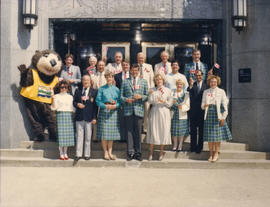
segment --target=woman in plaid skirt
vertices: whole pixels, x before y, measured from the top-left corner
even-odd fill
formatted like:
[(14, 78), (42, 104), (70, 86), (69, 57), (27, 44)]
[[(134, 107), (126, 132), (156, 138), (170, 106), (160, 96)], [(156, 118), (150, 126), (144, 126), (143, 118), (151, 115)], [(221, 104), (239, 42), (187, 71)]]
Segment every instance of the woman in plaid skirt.
[(105, 72), (105, 76), (107, 84), (103, 86), (98, 89), (98, 93), (96, 98), (96, 102), (100, 109), (98, 116), (97, 134), (97, 138), (102, 140), (102, 146), (104, 153), (104, 160), (114, 160), (117, 158), (112, 154), (113, 140), (120, 140), (120, 132), (118, 115), (117, 110), (120, 106), (120, 92), (118, 88), (112, 84), (114, 79), (113, 73), (108, 70)]
[(177, 151), (179, 152), (183, 150), (183, 143), (184, 137), (188, 136), (189, 134), (188, 120), (187, 111), (189, 111), (190, 107), (190, 102), (189, 93), (184, 91), (185, 83), (180, 79), (176, 81), (176, 88), (173, 92), (173, 104), (171, 109), (173, 113), (173, 117), (171, 123), (171, 133), (173, 140), (173, 147), (172, 151)]
[(68, 160), (67, 150), (69, 146), (74, 146), (75, 143), (74, 138), (75, 140), (74, 127), (72, 118), (73, 106), (73, 98), (68, 92), (70, 91), (70, 87), (67, 81), (63, 80), (59, 83), (58, 87), (60, 88), (60, 93), (57, 94), (52, 96), (53, 100), (52, 105), (52, 110), (56, 110), (57, 131), (60, 155), (60, 159), (63, 160)]
[(228, 99), (224, 90), (219, 88), (218, 85), (220, 85), (220, 77), (214, 75), (210, 75), (207, 80), (207, 82), (210, 88), (204, 91), (201, 106), (204, 111), (205, 109), (204, 120), (204, 131), (203, 135), (204, 141), (207, 141), (209, 146), (210, 156), (208, 160), (210, 162), (216, 162), (218, 159), (221, 141), (231, 140), (232, 136), (230, 131), (226, 122), (226, 118), (228, 114)]

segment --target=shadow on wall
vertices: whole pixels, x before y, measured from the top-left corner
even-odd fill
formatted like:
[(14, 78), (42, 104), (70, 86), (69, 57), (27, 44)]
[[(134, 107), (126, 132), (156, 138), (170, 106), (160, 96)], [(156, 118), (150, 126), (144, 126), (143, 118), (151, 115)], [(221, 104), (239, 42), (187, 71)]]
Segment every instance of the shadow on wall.
[(22, 88), (15, 85), (17, 84), (12, 84), (11, 86), (12, 96), (13, 100), (17, 103), (18, 103), (19, 109), (22, 115), (23, 119), (24, 128), (26, 129), (27, 134), (31, 141), (34, 137), (34, 135), (32, 131), (30, 122), (29, 121), (27, 116), (23, 99), (19, 93), (21, 89)]
[(22, 14), (23, 8), (23, 1), (19, 0), (18, 1), (18, 28), (17, 33), (18, 43), (22, 50), (23, 49), (27, 49), (30, 44), (31, 34), (31, 32), (27, 29), (24, 27), (23, 22)]

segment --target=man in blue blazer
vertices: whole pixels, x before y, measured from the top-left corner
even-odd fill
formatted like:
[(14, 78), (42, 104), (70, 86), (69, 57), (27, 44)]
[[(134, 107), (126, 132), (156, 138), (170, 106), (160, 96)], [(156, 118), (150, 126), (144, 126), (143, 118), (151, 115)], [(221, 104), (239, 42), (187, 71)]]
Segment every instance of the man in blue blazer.
[(204, 63), (200, 61), (201, 55), (201, 54), (200, 50), (193, 50), (192, 55), (193, 62), (185, 64), (184, 73), (187, 79), (187, 81), (190, 81), (190, 77), (191, 79), (192, 77), (193, 81), (196, 81), (195, 73), (197, 70), (201, 70), (203, 73), (202, 81), (203, 80), (205, 82), (207, 80), (208, 68), (207, 64)]
[(207, 89), (207, 84), (202, 80), (203, 74), (201, 70), (197, 70), (195, 74), (196, 79), (195, 83), (191, 77), (190, 82), (188, 89), (190, 97), (190, 109), (189, 113), (190, 125), (191, 142), (190, 143), (190, 151), (193, 152), (199, 153), (202, 151), (203, 147), (203, 132), (204, 116), (204, 112), (201, 108), (202, 96), (205, 89)]
[(96, 123), (97, 115), (97, 110), (98, 108), (95, 101), (97, 94), (97, 90), (93, 89), (91, 85), (91, 78), (89, 74), (85, 74), (82, 79), (82, 88), (78, 88), (75, 93), (73, 100), (73, 104), (76, 109), (75, 117), (76, 125), (76, 155), (75, 160), (78, 161), (82, 157), (84, 151), (84, 156), (86, 160), (89, 160), (91, 155), (91, 138), (93, 125), (97, 124)]
[(123, 104), (124, 110), (124, 114), (126, 122), (128, 138), (127, 136), (127, 161), (134, 159), (141, 161), (142, 160), (141, 147), (141, 133), (142, 125), (144, 114), (144, 103), (148, 98), (148, 86), (147, 81), (139, 77), (139, 64), (133, 64), (131, 70), (131, 77), (123, 81), (121, 88), (121, 100)]

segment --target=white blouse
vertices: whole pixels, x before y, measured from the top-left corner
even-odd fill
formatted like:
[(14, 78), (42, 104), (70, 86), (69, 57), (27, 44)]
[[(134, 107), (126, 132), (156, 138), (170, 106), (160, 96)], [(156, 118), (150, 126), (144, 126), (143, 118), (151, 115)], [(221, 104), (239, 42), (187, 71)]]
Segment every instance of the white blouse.
[(208, 91), (208, 93), (207, 93), (205, 98), (206, 104), (212, 105), (216, 105), (217, 90), (217, 88), (213, 89), (211, 87)]
[(73, 98), (70, 94), (66, 93), (59, 93), (54, 96), (54, 106), (55, 106), (54, 108), (52, 104), (51, 109), (53, 110), (65, 112), (72, 112), (74, 111), (73, 104)]

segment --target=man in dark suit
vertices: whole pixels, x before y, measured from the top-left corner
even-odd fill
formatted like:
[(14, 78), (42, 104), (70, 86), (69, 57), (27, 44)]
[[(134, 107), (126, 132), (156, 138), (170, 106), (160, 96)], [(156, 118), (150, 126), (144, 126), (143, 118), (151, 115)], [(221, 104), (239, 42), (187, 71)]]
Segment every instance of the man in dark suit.
[(116, 84), (116, 87), (120, 88), (119, 89), (120, 91), (121, 87), (123, 80), (124, 80), (130, 77), (130, 73), (129, 72), (130, 68), (130, 64), (126, 61), (123, 61), (122, 64), (123, 71), (122, 72), (117, 74), (114, 76)]
[[(120, 91), (122, 83), (122, 82), (130, 77), (130, 65), (127, 61), (123, 61), (122, 63), (122, 67), (123, 71), (122, 72), (115, 75), (114, 77), (116, 85), (119, 89)], [(120, 132), (121, 142), (124, 142), (126, 140), (127, 136), (127, 132), (125, 123), (124, 116), (123, 106), (120, 106), (122, 107), (118, 109), (118, 113), (120, 124)]]
[(189, 112), (191, 136), (190, 149), (191, 153), (192, 152), (200, 153), (202, 151), (203, 147), (203, 130), (204, 116), (204, 112), (201, 108), (201, 106), (203, 91), (208, 88), (207, 87), (206, 83), (202, 80), (203, 76), (203, 72), (201, 70), (197, 70), (195, 73), (196, 82), (191, 77), (189, 81), (190, 83), (188, 90), (190, 95), (190, 110)]
[(82, 156), (84, 150), (84, 156), (86, 160), (89, 160), (91, 155), (91, 145), (92, 125), (96, 125), (97, 111), (97, 106), (95, 100), (97, 94), (97, 90), (93, 89), (91, 86), (91, 79), (90, 75), (86, 74), (85, 74), (82, 79), (82, 88), (80, 89), (78, 88), (75, 92), (74, 98), (73, 100), (73, 104), (76, 109), (75, 119), (76, 121), (76, 144), (77, 142), (76, 149), (76, 155), (75, 160), (78, 161)]

